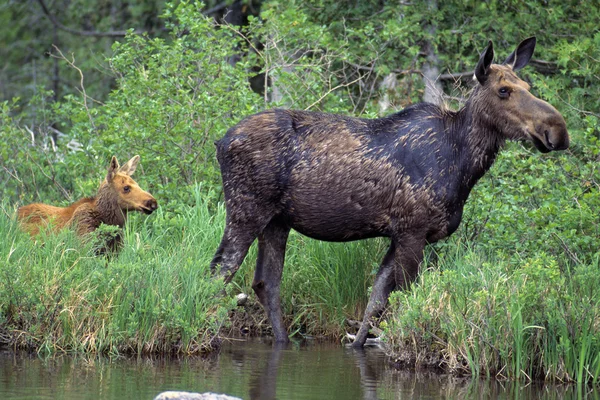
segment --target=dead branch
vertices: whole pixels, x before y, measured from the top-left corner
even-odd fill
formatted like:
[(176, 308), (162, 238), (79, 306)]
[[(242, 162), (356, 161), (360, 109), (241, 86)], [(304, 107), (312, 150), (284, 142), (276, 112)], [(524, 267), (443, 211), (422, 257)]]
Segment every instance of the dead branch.
[(71, 55), (71, 60), (68, 60), (63, 54), (59, 48), (55, 45), (52, 47), (58, 52), (58, 56), (50, 52), (50, 57), (57, 58), (66, 62), (69, 66), (73, 68), (79, 73), (80, 77), (80, 85), (81, 91), (83, 98), (83, 105), (85, 109), (93, 129), (96, 133), (96, 127), (93, 119), (91, 115), (87, 101), (89, 97), (89, 99), (94, 100), (87, 95), (84, 85), (84, 76), (82, 70), (75, 65), (75, 60), (73, 55)]
[(361, 80), (363, 76), (359, 76), (359, 77), (352, 81), (347, 83), (341, 84), (338, 85), (330, 89), (317, 100), (307, 107), (306, 110), (308, 110), (323, 100), (326, 96), (340, 88), (351, 86), (353, 84)]
[(472, 77), (474, 75), (474, 71), (465, 71), (467, 72), (453, 73), (448, 73), (439, 75), (438, 79), (441, 80), (451, 80), (455, 81), (460, 79)]
[[(67, 200), (71, 201), (72, 199), (69, 193), (56, 179), (56, 173), (52, 163), (48, 162), (49, 167), (52, 171), (52, 176), (48, 175), (45, 171), (43, 167), (36, 161), (35, 157), (33, 157), (27, 152), (27, 156), (31, 162), (35, 165), (44, 176), (52, 182), (55, 186), (59, 188), (59, 189)], [(33, 170), (30, 166), (30, 168), (34, 182), (34, 186), (37, 188), (37, 184), (35, 182), (35, 175)], [(39, 198), (39, 191), (37, 194)]]

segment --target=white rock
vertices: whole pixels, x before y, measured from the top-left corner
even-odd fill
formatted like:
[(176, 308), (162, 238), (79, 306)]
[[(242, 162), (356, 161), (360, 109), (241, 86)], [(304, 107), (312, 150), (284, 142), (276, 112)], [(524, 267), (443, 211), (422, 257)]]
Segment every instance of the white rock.
[(167, 391), (161, 393), (154, 398), (154, 400), (243, 400), (239, 398), (227, 395), (208, 392), (206, 393), (183, 392), (175, 391)]
[(248, 299), (248, 295), (244, 293), (241, 293), (236, 296), (237, 304), (238, 306), (242, 306), (246, 303)]

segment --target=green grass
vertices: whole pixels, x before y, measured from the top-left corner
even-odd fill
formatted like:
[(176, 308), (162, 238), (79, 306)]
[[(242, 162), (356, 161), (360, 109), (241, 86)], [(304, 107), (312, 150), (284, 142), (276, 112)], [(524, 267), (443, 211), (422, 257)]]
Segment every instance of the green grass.
[(337, 338), (343, 335), (346, 328), (345, 323), (346, 319), (361, 319), (368, 300), (369, 290), (381, 260), (388, 245), (388, 240), (382, 239), (344, 243), (332, 243), (313, 240), (292, 232), (289, 243), (282, 285), (282, 296), (286, 313), (294, 315), (294, 324), (291, 329), (306, 331), (310, 334), (319, 334)]
[(4, 206), (0, 219), (0, 234), (10, 239), (0, 243), (0, 320), (3, 331), (16, 346), (33, 348), (43, 352), (63, 351), (114, 354), (124, 352), (193, 352), (206, 349), (224, 321), (227, 310), (219, 295), (223, 283), (208, 278), (208, 270), (212, 249), (220, 237), (220, 226), (213, 219), (223, 219), (224, 209), (218, 208), (211, 213), (206, 203), (201, 202), (177, 217), (167, 218), (160, 209), (151, 217), (135, 216), (127, 224), (123, 249), (118, 255), (110, 257), (94, 256), (94, 242), (83, 243), (69, 230), (39, 238), (37, 244), (18, 229), (14, 219), (14, 210)]
[[(370, 287), (389, 242), (385, 239), (377, 239), (344, 243), (336, 243), (314, 240), (291, 231), (288, 242), (281, 288), (282, 306), (289, 333), (313, 336), (323, 336), (333, 339), (338, 339), (345, 335), (347, 319), (361, 319), (368, 300)], [(241, 291), (254, 296), (251, 286), (253, 281), (257, 252), (255, 241), (228, 290), (231, 296)], [(211, 254), (216, 249), (216, 245), (210, 248)]]

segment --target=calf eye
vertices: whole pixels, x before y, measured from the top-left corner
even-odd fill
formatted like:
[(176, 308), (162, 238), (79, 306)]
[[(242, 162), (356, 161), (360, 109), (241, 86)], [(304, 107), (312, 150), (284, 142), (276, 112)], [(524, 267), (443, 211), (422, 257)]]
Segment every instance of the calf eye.
[(124, 193), (129, 193), (131, 191), (131, 187), (129, 186), (125, 186), (123, 189)]
[(506, 87), (501, 87), (498, 91), (498, 93), (499, 97), (504, 98), (508, 98), (510, 95), (510, 89)]

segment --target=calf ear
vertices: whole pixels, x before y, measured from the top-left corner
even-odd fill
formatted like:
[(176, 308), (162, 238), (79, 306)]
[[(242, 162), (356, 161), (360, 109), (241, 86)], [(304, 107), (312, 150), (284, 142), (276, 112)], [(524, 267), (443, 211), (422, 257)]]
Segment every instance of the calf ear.
[(114, 156), (113, 156), (110, 163), (106, 179), (109, 183), (113, 179), (115, 175), (119, 170), (119, 164), (116, 157)]
[(517, 71), (522, 68), (526, 66), (529, 62), (533, 54), (536, 44), (536, 37), (531, 37), (522, 41), (512, 53), (506, 59), (503, 64), (511, 67), (513, 71)]
[(477, 65), (475, 69), (475, 76), (481, 85), (484, 85), (487, 79), (489, 72), (489, 68), (493, 60), (494, 56), (493, 44), (490, 40), (486, 49), (481, 55)]
[(140, 157), (141, 156), (137, 155), (132, 158), (125, 164), (121, 167), (120, 166), (119, 172), (125, 173), (126, 174), (130, 176), (134, 173), (140, 160)]

